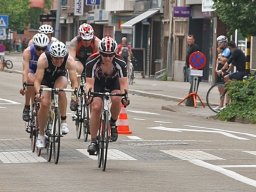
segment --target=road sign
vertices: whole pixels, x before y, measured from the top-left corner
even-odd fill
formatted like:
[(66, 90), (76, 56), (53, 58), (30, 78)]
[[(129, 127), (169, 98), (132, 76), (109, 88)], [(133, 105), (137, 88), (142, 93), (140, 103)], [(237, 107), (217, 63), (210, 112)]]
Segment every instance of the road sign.
[(0, 27), (7, 28), (8, 28), (8, 23), (9, 25), (8, 19), (9, 21), (9, 16), (7, 15), (0, 15)]
[(90, 6), (95, 5), (100, 5), (100, 0), (86, 0), (86, 5), (92, 5)]
[(195, 51), (197, 52), (194, 52), (190, 55), (189, 60), (189, 64), (190, 64), (192, 68), (197, 69), (201, 69), (205, 67), (206, 63), (206, 56), (201, 52), (199, 51)]

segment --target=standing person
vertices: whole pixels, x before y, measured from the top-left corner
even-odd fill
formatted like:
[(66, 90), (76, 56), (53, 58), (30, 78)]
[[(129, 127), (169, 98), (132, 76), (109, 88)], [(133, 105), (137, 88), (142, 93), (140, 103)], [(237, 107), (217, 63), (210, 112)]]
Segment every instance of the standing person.
[[(40, 108), (38, 112), (38, 116), (39, 132), (38, 139), (35, 145), (39, 148), (45, 148), (45, 140), (44, 133), (47, 122), (49, 107), (50, 109), (51, 93), (49, 92), (44, 92), (40, 96), (40, 87), (43, 86), (53, 88), (66, 88), (68, 84), (67, 75), (67, 70), (71, 81), (72, 88), (76, 91), (72, 94), (75, 95), (78, 87), (78, 84), (76, 74), (75, 62), (72, 56), (69, 56), (67, 49), (64, 43), (59, 41), (51, 43), (50, 52), (43, 53), (40, 57), (38, 61), (38, 65), (35, 78), (34, 85), (36, 93), (36, 97), (40, 102)], [(59, 105), (61, 117), (61, 126), (62, 134), (67, 134), (69, 131), (66, 121), (66, 116), (67, 100), (65, 92), (59, 92)]]
[[(35, 79), (35, 75), (37, 68), (38, 59), (41, 54), (46, 51), (47, 51), (47, 47), (49, 43), (49, 39), (47, 35), (38, 33), (32, 37), (32, 44), (23, 51), (23, 65), (22, 80), (23, 86), (26, 84), (33, 84)], [(27, 122), (29, 119), (30, 104), (34, 97), (35, 93), (34, 87), (27, 87), (26, 91), (23, 89), (20, 90), (20, 92), (23, 96), (25, 93), (25, 105), (23, 111), (23, 120)]]
[(120, 44), (118, 44), (117, 50), (117, 54), (121, 55), (124, 59), (128, 66), (128, 61), (130, 61), (132, 56), (132, 48), (130, 44), (128, 44), (127, 39), (126, 37), (123, 37)]
[(99, 45), (100, 39), (94, 35), (94, 31), (91, 25), (84, 23), (83, 24), (79, 26), (78, 35), (72, 39), (69, 48), (69, 53), (76, 61), (76, 65), (77, 73), (80, 74), (85, 73), (85, 66), (87, 58), (94, 53), (98, 52), (99, 50)]
[[(190, 67), (189, 58), (192, 53), (200, 50), (198, 45), (195, 42), (195, 40), (194, 35), (188, 35), (187, 38), (187, 47), (186, 58), (186, 62), (184, 68), (184, 72), (185, 80), (186, 82), (190, 82), (190, 88), (189, 93), (193, 92), (192, 91), (193, 85), (192, 79), (190, 75)], [(194, 106), (194, 102), (192, 97), (189, 97), (186, 101), (186, 106)], [(197, 86), (198, 89), (199, 81)]]
[[(108, 35), (101, 40), (99, 48), (101, 51), (90, 56), (86, 64), (86, 90), (87, 94), (90, 89), (96, 92), (102, 92), (121, 93), (125, 93), (125, 90), (128, 90), (127, 71), (127, 66), (125, 62), (122, 57), (116, 54), (117, 42)], [(100, 121), (103, 102), (100, 97), (94, 97), (91, 103), (91, 113), (90, 124), (91, 142), (87, 150), (90, 155), (95, 155), (98, 149), (97, 137), (97, 133), (100, 126)], [(110, 109), (111, 115), (110, 123), (111, 129), (111, 140), (116, 141), (118, 137), (116, 122), (121, 109), (121, 98), (112, 96), (111, 99), (112, 104)], [(124, 104), (125, 106), (129, 105), (129, 100), (126, 100)]]

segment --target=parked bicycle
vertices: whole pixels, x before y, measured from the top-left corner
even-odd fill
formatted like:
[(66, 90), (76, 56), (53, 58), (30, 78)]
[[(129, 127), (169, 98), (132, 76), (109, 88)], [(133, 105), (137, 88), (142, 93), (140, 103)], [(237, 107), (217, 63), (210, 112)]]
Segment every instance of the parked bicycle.
[(107, 160), (108, 148), (109, 143), (111, 139), (111, 132), (109, 118), (110, 120), (110, 108), (111, 102), (110, 97), (113, 96), (118, 96), (123, 97), (122, 100), (128, 98), (127, 92), (122, 94), (118, 93), (111, 93), (107, 92), (103, 93), (99, 92), (93, 92), (89, 91), (88, 94), (88, 100), (91, 100), (90, 97), (101, 97), (103, 100), (103, 109), (101, 115), (101, 120), (102, 118), (101, 125), (101, 126), (98, 132), (98, 138), (97, 136), (99, 147), (97, 152), (98, 158), (98, 168), (102, 168), (103, 171), (107, 170), (106, 169)]
[[(48, 118), (46, 133), (46, 140), (47, 158), (48, 162), (50, 162), (52, 158), (52, 154), (53, 156), (55, 165), (56, 164), (58, 164), (59, 157), (60, 151), (60, 142), (62, 135), (61, 126), (60, 128), (61, 122), (61, 117), (59, 109), (59, 92), (71, 92), (75, 91), (72, 89), (68, 89), (52, 88), (42, 87), (40, 91), (40, 92), (45, 91), (50, 91), (51, 93), (51, 105)], [(41, 148), (40, 150), (40, 154), (41, 152)]]
[(75, 121), (77, 139), (80, 139), (82, 133), (83, 133), (84, 141), (86, 142), (88, 138), (88, 135), (90, 131), (89, 123), (90, 113), (89, 107), (90, 106), (86, 105), (85, 98), (85, 92), (84, 88), (85, 82), (85, 74), (80, 75), (77, 77), (80, 77), (80, 86), (78, 90), (79, 105), (76, 111), (74, 116), (72, 118), (73, 121)]
[(4, 68), (11, 69), (13, 68), (13, 62), (11, 60), (7, 60), (3, 57), (2, 56), (1, 60), (0, 64), (1, 62), (3, 66), (3, 70)]

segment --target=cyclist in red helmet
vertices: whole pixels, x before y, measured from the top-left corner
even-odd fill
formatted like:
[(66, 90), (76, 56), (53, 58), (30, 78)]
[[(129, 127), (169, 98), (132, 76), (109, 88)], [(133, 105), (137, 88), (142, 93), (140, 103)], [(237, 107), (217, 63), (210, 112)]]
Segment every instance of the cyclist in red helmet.
[[(86, 90), (87, 94), (90, 89), (96, 92), (125, 93), (125, 90), (128, 90), (127, 69), (127, 66), (123, 58), (117, 54), (116, 55), (117, 44), (115, 40), (109, 36), (105, 36), (101, 41), (99, 45), (99, 52), (94, 54), (89, 57), (86, 63)], [(98, 149), (97, 136), (98, 129), (100, 126), (100, 121), (102, 106), (102, 99), (98, 97), (94, 97), (91, 103), (91, 114), (90, 123), (91, 143), (88, 147), (88, 151), (90, 155), (94, 155)], [(110, 127), (111, 125), (111, 140), (116, 141), (118, 137), (116, 122), (121, 109), (121, 97), (112, 97), (111, 100), (112, 103), (110, 113), (111, 111)], [(128, 99), (123, 103), (126, 107), (129, 103)]]

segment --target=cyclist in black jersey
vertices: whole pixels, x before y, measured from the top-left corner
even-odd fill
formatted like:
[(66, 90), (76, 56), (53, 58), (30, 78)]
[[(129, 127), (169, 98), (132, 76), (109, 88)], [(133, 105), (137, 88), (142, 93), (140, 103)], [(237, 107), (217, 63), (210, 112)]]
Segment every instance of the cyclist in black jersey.
[[(109, 36), (105, 36), (101, 41), (99, 46), (100, 52), (94, 54), (88, 58), (86, 65), (86, 90), (87, 94), (90, 89), (95, 92), (104, 92), (121, 93), (125, 93), (125, 90), (128, 90), (127, 66), (123, 58), (115, 53), (117, 46), (116, 41)], [(97, 150), (98, 146), (97, 141), (97, 133), (100, 126), (100, 119), (102, 107), (102, 99), (98, 97), (94, 97), (91, 103), (91, 114), (90, 123), (91, 143), (88, 147), (89, 154), (94, 154)], [(111, 140), (116, 141), (118, 137), (116, 122), (121, 108), (121, 97), (112, 97), (111, 100), (112, 104), (110, 109), (111, 115), (110, 123), (111, 129)], [(128, 99), (123, 103), (126, 107), (129, 103)]]
[[(38, 139), (36, 144), (38, 148), (44, 148), (45, 146), (44, 130), (47, 124), (48, 112), (50, 106), (51, 96), (51, 92), (44, 92), (40, 96), (40, 87), (43, 86), (53, 88), (66, 88), (68, 84), (67, 76), (67, 71), (68, 71), (72, 86), (73, 90), (77, 90), (78, 84), (76, 74), (75, 61), (72, 56), (69, 56), (66, 47), (64, 43), (60, 42), (52, 42), (49, 52), (44, 53), (39, 57), (34, 85), (36, 93), (36, 97), (40, 102), (40, 108), (38, 112), (39, 134)], [(67, 126), (66, 119), (67, 98), (66, 97), (65, 92), (59, 92), (59, 103), (61, 118), (61, 128), (63, 134), (68, 134), (69, 130)]]

